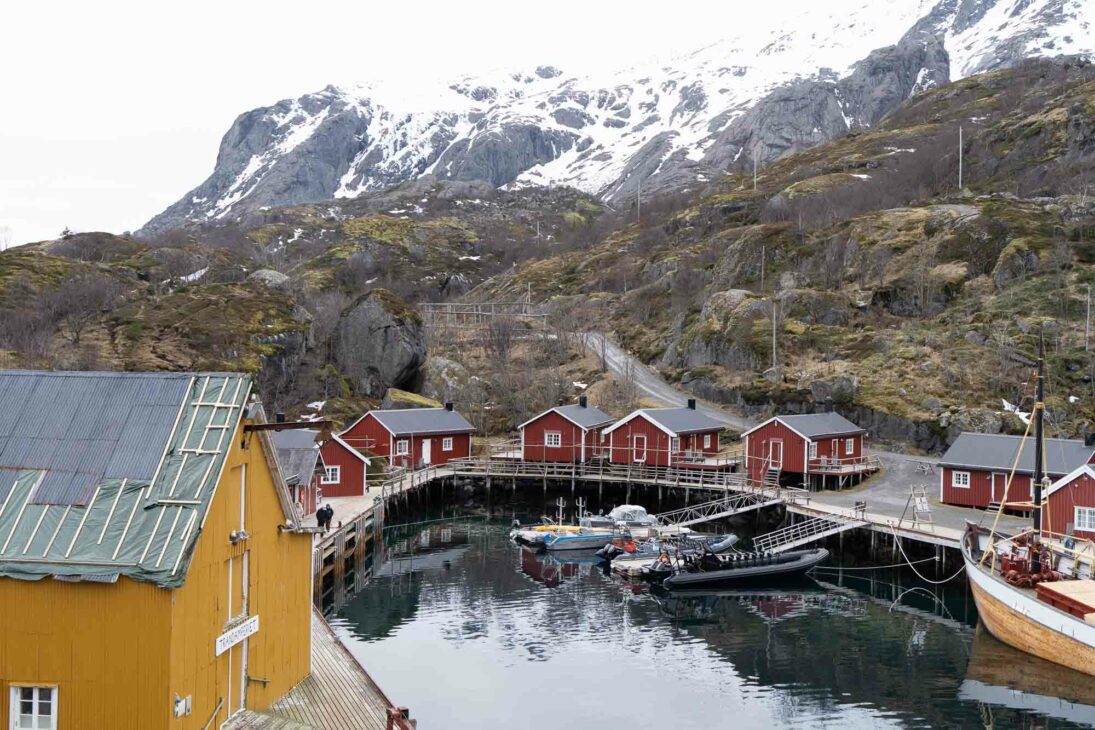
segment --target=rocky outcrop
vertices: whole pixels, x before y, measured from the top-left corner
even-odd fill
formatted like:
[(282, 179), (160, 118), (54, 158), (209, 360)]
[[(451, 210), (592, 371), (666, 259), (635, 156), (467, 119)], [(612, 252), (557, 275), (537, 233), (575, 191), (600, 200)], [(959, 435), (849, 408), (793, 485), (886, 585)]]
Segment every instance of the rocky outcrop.
[(760, 336), (756, 327), (757, 323), (770, 317), (770, 302), (743, 290), (729, 290), (713, 294), (704, 304), (700, 322), (685, 330), (668, 345), (662, 364), (688, 368), (714, 364), (733, 369), (753, 369), (758, 363), (758, 351), (764, 351), (763, 327)]
[(272, 289), (283, 289), (287, 287), (290, 281), (290, 277), (278, 271), (267, 269), (262, 269), (254, 272), (248, 276), (248, 280), (259, 282)]
[(459, 397), (466, 391), (470, 381), (470, 376), (466, 368), (461, 364), (453, 360), (437, 355), (428, 357), (422, 370), (423, 379), (422, 393), (426, 396), (445, 403), (463, 399)]
[(427, 358), (422, 323), (418, 313), (388, 291), (377, 288), (359, 298), (344, 311), (340, 317), (332, 340), (334, 361), (359, 393), (366, 396), (379, 397), (390, 387), (415, 390), (421, 381), (420, 368)]

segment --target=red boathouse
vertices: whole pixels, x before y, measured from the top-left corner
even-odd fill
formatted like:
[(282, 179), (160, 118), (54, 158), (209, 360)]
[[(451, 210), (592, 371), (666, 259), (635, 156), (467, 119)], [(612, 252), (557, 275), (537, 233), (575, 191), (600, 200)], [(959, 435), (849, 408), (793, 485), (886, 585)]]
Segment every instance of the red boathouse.
[(275, 446), (278, 465), (288, 487), (290, 497), (301, 518), (313, 514), (316, 510), (320, 499), (321, 479), (327, 475), (321, 456), (321, 451), (317, 439), (321, 436), (319, 431), (308, 429), (289, 429), (270, 433)]
[[(955, 441), (939, 461), (940, 501), (947, 504), (982, 508), (995, 507), (1005, 501), (1005, 488), (1007, 502), (1016, 504), (1013, 511), (1028, 512), (1033, 495), (1031, 483), (1034, 466), (1034, 439), (1010, 435), (963, 432)], [(1095, 447), (1082, 440), (1045, 439), (1045, 471), (1051, 479), (1058, 480), (1082, 466), (1095, 460)], [(1011, 486), (1006, 485), (1014, 467)]]
[(877, 469), (876, 463), (867, 454), (867, 432), (838, 413), (825, 413), (775, 416), (742, 434), (749, 478), (756, 483), (791, 483), (811, 488), (842, 487), (858, 481), (865, 474)]
[(695, 399), (689, 399), (687, 407), (646, 409), (638, 409), (602, 432), (610, 461), (617, 464), (640, 464), (663, 467), (700, 468), (731, 468), (732, 462), (716, 458), (720, 448), (718, 437), (724, 426), (714, 419), (696, 410)]
[(352, 447), (388, 459), (389, 465), (413, 468), (446, 463), (453, 460), (470, 458), (471, 452), (471, 434), (476, 430), (464, 417), (453, 409), (452, 403), (446, 403), (444, 407), (377, 410), (370, 411), (340, 434), (341, 439)]
[(369, 459), (337, 435), (333, 435), (320, 448), (320, 455), (324, 468), (324, 472), (320, 479), (321, 497), (335, 497), (358, 496), (366, 494)]
[(1052, 484), (1044, 495), (1045, 503), (1042, 513), (1042, 530), (1059, 535), (1072, 535), (1087, 539), (1095, 539), (1095, 469), (1089, 464), (1085, 464)]
[(613, 423), (613, 419), (598, 408), (589, 405), (585, 396), (581, 396), (578, 403), (550, 409), (520, 425), (522, 458), (526, 461), (577, 463), (585, 462), (601, 454), (602, 430)]

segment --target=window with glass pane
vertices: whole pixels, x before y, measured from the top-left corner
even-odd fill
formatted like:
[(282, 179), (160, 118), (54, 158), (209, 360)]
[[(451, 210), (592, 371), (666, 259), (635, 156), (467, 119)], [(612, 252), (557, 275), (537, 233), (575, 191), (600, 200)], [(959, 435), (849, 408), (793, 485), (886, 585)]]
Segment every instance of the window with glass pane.
[(17, 730), (54, 730), (56, 726), (56, 719), (55, 688), (49, 687), (33, 687), (19, 686), (11, 688), (11, 727)]

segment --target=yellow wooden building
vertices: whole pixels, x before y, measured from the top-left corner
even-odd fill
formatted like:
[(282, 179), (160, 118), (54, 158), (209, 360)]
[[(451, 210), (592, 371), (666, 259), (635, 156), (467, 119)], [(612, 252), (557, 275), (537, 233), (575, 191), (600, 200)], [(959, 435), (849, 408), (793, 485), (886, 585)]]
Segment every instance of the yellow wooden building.
[(250, 378), (237, 374), (0, 372), (0, 714), (12, 729), (215, 729), (241, 709), (263, 710), (309, 674), (311, 539), (293, 509), (267, 432), (254, 427), (262, 412), (252, 401)]

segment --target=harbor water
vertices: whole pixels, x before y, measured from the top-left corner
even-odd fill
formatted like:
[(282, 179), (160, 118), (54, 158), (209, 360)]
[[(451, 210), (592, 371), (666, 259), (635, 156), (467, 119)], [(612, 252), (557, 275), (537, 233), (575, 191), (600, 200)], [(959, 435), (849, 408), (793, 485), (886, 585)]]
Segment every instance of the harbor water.
[(961, 578), (941, 588), (922, 581), (905, 569), (840, 570), (841, 555), (812, 575), (789, 584), (677, 596), (614, 576), (588, 552), (558, 558), (514, 545), (508, 538), (509, 521), (465, 516), (387, 527), (369, 584), (332, 613), (332, 623), (344, 642), (397, 704), (409, 706), (420, 728), (483, 728), (518, 722), (575, 729), (618, 726), (666, 729), (846, 727), (1062, 728), (1095, 725), (1095, 682), (1009, 649), (976, 627), (976, 611)]

